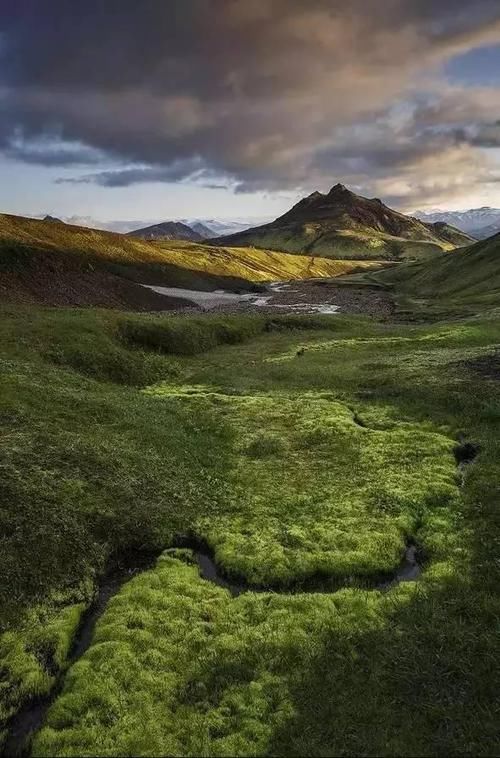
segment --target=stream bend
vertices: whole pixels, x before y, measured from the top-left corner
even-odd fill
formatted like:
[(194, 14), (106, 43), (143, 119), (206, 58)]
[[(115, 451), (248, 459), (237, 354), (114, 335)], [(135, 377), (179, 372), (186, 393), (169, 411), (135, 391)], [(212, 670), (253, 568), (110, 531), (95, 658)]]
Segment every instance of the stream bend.
[[(10, 720), (7, 737), (0, 754), (6, 758), (17, 756), (29, 756), (31, 740), (43, 724), (47, 711), (62, 690), (66, 673), (70, 666), (80, 659), (91, 645), (96, 624), (103, 614), (110, 599), (117, 594), (123, 585), (139, 573), (153, 568), (161, 551), (156, 553), (137, 551), (127, 553), (112, 562), (102, 578), (93, 601), (83, 614), (68, 656), (66, 668), (58, 673), (54, 686), (48, 694), (28, 700)], [(193, 535), (178, 536), (171, 547), (191, 549), (201, 578), (227, 590), (235, 597), (247, 592), (274, 592), (282, 594), (307, 593), (331, 593), (347, 587), (369, 590), (387, 591), (401, 582), (414, 581), (420, 576), (423, 559), (421, 549), (412, 539), (408, 539), (399, 567), (392, 572), (368, 576), (353, 576), (341, 578), (318, 574), (296, 582), (281, 586), (252, 585), (242, 579), (234, 579), (215, 563), (213, 552), (206, 542)]]

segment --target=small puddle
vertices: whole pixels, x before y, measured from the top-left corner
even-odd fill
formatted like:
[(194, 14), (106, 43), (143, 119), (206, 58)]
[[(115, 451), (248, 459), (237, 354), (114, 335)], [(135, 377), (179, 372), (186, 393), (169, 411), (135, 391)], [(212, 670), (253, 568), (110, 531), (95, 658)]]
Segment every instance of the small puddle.
[(468, 466), (474, 462), (481, 449), (480, 445), (475, 443), (466, 441), (463, 435), (459, 435), (459, 440), (453, 451), (457, 467), (461, 488), (465, 485), (466, 470)]
[(468, 442), (460, 442), (454, 449), (454, 457), (458, 466), (472, 463), (475, 459), (480, 451), (480, 446), (474, 443)]

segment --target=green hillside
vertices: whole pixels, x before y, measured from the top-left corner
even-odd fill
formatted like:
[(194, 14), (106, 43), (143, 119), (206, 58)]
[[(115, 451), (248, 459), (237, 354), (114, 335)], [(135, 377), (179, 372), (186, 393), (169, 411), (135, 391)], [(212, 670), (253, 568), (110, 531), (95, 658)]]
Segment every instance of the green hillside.
[[(0, 523), (0, 747), (6, 756), (133, 755), (223, 756), (496, 755), (500, 750), (498, 716), (493, 706), (500, 674), (498, 533), (498, 480), (500, 475), (499, 332), (499, 238), (451, 254), (352, 275), (353, 279), (390, 290), (420, 317), (440, 306), (442, 319), (429, 324), (378, 322), (362, 316), (186, 315), (130, 313), (100, 308), (52, 308), (0, 301)], [(89, 287), (100, 281), (105, 293), (114, 279), (134, 285), (132, 277), (194, 275), (211, 287), (217, 281), (248, 282), (308, 271), (307, 265), (346, 268), (343, 262), (180, 243), (121, 245), (120, 236), (1, 216), (4, 225), (0, 285), (8, 289), (16, 279), (50, 290), (51, 280), (77, 287), (87, 273)], [(474, 312), (455, 318), (461, 302)]]
[(188, 242), (179, 242), (174, 245), (170, 243), (158, 243), (159, 247), (168, 255), (168, 260), (177, 266), (203, 273), (221, 276), (229, 276), (255, 282), (262, 282), (338, 276), (359, 269), (378, 269), (383, 261), (347, 260), (338, 260), (306, 255), (292, 255), (265, 249), (235, 247), (231, 248), (217, 246), (196, 244)]
[(452, 256), (444, 254), (435, 257), (430, 261), (415, 262), (406, 264), (364, 277), (367, 282), (393, 287), (396, 293), (415, 303), (419, 301), (429, 303), (433, 309), (445, 306), (465, 310), (483, 308), (500, 307), (500, 234), (492, 237), (461, 250), (457, 250)]
[(166, 298), (139, 287), (137, 283), (210, 290), (221, 288), (246, 289), (259, 282), (339, 275), (372, 264), (330, 260), (251, 249), (215, 247), (183, 241), (152, 242), (128, 236), (60, 223), (37, 220), (3, 214), (0, 218), (0, 299), (68, 305), (91, 305), (159, 309)]
[(404, 215), (386, 206), (378, 199), (368, 199), (355, 194), (342, 185), (335, 185), (327, 195), (315, 192), (299, 201), (294, 207), (271, 223), (267, 224), (214, 240), (214, 244), (251, 246), (340, 259), (377, 259), (400, 260), (408, 258), (421, 259), (471, 243), (472, 237), (444, 223), (427, 224), (415, 218)]

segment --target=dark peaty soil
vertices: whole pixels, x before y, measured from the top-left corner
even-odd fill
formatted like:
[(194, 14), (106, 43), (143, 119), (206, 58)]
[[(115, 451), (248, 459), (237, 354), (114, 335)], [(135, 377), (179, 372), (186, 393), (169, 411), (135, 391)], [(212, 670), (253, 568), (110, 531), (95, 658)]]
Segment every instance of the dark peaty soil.
[(38, 304), (44, 306), (98, 307), (137, 311), (155, 311), (191, 309), (197, 308), (192, 302), (159, 294), (134, 282), (104, 271), (55, 270), (50, 267), (40, 267), (34, 272), (0, 272), (0, 302), (22, 304)]

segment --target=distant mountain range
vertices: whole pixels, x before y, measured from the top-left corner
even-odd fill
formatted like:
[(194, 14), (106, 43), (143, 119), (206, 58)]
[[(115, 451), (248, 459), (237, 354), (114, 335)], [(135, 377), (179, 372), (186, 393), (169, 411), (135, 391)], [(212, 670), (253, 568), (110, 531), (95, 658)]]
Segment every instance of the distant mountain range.
[(485, 207), (463, 211), (416, 211), (412, 217), (389, 208), (377, 199), (367, 199), (352, 192), (341, 184), (337, 184), (326, 194), (315, 192), (301, 200), (287, 212), (272, 222), (262, 218), (214, 219), (187, 218), (146, 225), (130, 230), (132, 221), (101, 222), (90, 217), (70, 216), (62, 219), (47, 214), (43, 220), (112, 230), (142, 239), (159, 240), (186, 240), (194, 242), (208, 241), (212, 244), (245, 246), (344, 259), (381, 259), (420, 258), (432, 253), (467, 245), (476, 239), (483, 239), (500, 232), (500, 209)]
[(367, 199), (352, 192), (341, 184), (337, 184), (326, 194), (315, 192), (299, 201), (292, 209), (272, 222), (229, 235), (211, 239), (210, 243), (231, 246), (251, 246), (288, 252), (343, 259), (386, 259), (417, 258), (471, 244), (474, 240), (467, 234), (443, 222), (428, 223), (393, 210), (377, 199)]
[[(140, 231), (146, 228), (168, 223), (179, 223), (189, 227), (200, 235), (204, 239), (237, 232), (270, 220), (269, 218), (256, 217), (229, 219), (218, 219), (214, 218), (206, 219), (198, 218), (156, 222), (122, 220), (110, 221), (104, 221), (88, 216), (71, 215), (60, 218), (48, 214), (40, 218), (48, 220), (74, 225), (126, 234), (132, 231)], [(162, 237), (166, 240), (171, 237)], [(182, 228), (177, 231), (182, 233)]]
[(218, 235), (212, 229), (201, 222), (194, 222), (190, 223), (186, 222), (181, 222), (190, 228), (199, 235), (201, 239), (204, 239), (216, 236)]
[[(263, 218), (249, 217), (251, 218), (223, 219), (181, 219), (181, 221), (202, 234), (205, 239), (236, 233), (257, 225), (270, 221), (270, 218)], [(210, 232), (203, 234), (199, 228), (201, 226)]]
[(500, 232), (500, 208), (484, 207), (462, 211), (445, 211), (437, 210), (432, 212), (416, 211), (414, 215), (425, 222), (444, 222), (452, 225), (478, 239), (484, 239)]
[(162, 240), (175, 239), (195, 241), (200, 241), (213, 238), (223, 234), (233, 233), (248, 228), (248, 223), (211, 220), (207, 222), (198, 220), (194, 221), (183, 220), (181, 221), (168, 221), (155, 224), (127, 232), (127, 235), (132, 236), (139, 237), (143, 239), (155, 239)]
[[(126, 235), (147, 240), (187, 240), (195, 242), (199, 242), (206, 238), (215, 236), (213, 231), (199, 222), (190, 226), (182, 222), (168, 221), (125, 232)], [(45, 215), (42, 220), (46, 222), (53, 222), (67, 225), (67, 223), (61, 219), (50, 215)], [(74, 222), (79, 217), (71, 217)], [(74, 223), (69, 225), (79, 225)]]

